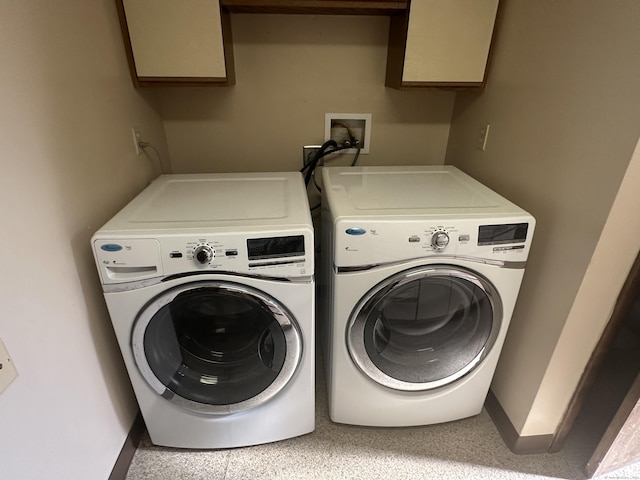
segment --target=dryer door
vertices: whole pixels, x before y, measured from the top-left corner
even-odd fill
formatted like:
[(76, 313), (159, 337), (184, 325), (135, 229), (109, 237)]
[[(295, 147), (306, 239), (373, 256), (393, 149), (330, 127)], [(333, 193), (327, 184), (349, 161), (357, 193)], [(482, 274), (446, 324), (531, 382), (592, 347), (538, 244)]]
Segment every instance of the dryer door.
[(502, 319), (502, 305), (496, 290), (490, 282), (480, 275), (462, 267), (447, 265), (434, 265), (403, 271), (385, 280), (370, 290), (354, 309), (347, 326), (347, 343), (350, 355), (362, 372), (376, 382), (390, 388), (407, 391), (422, 391), (441, 387), (459, 379), (473, 370), (489, 352), (497, 337)]
[(246, 286), (227, 282), (208, 281), (189, 284), (165, 292), (151, 301), (138, 316), (132, 332), (132, 348), (138, 368), (146, 380), (159, 395), (188, 409), (204, 413), (220, 414), (237, 412), (255, 407), (267, 401), (280, 391), (292, 377), (300, 361), (302, 349), (301, 335), (295, 319), (279, 302), (264, 293)]

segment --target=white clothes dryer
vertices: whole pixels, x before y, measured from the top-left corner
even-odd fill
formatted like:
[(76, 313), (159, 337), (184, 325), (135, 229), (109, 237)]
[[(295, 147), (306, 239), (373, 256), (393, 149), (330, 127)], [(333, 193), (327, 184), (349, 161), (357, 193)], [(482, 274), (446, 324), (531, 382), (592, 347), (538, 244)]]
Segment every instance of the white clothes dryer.
[(326, 367), (330, 418), (335, 422), (371, 426), (400, 426), (423, 425), (450, 421), (479, 414), (482, 409), (506, 334), (523, 276), (535, 223), (532, 216), (454, 167), (325, 167), (322, 172), (323, 186), (320, 297), (319, 323)]
[(227, 448), (271, 442), (308, 433), (314, 430), (314, 284), (313, 231), (304, 182), (299, 173), (164, 175), (158, 178), (93, 236), (92, 245), (106, 302), (127, 370), (152, 442), (157, 445), (182, 448)]

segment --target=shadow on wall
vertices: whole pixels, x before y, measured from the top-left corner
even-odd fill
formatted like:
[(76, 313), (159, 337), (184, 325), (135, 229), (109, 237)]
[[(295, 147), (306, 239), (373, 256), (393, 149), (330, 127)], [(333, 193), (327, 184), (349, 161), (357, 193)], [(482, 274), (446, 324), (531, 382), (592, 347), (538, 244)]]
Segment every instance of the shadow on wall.
[(90, 246), (90, 238), (94, 232), (82, 231), (75, 234), (71, 240), (71, 248), (78, 273), (87, 311), (88, 326), (104, 377), (111, 380), (108, 390), (111, 401), (115, 408), (123, 430), (128, 431), (131, 426), (129, 410), (137, 404), (133, 392), (110, 319), (102, 293), (100, 280)]

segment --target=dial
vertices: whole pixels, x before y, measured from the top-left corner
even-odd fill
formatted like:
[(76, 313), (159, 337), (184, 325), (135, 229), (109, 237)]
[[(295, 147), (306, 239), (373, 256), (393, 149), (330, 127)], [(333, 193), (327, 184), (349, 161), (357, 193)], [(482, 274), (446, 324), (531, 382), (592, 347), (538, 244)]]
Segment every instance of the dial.
[(199, 245), (194, 249), (193, 256), (196, 262), (203, 265), (209, 263), (214, 257), (214, 251), (210, 246), (205, 244), (206, 245)]
[(449, 237), (447, 233), (443, 231), (437, 231), (432, 235), (431, 242), (432, 247), (436, 250), (443, 250), (449, 243)]

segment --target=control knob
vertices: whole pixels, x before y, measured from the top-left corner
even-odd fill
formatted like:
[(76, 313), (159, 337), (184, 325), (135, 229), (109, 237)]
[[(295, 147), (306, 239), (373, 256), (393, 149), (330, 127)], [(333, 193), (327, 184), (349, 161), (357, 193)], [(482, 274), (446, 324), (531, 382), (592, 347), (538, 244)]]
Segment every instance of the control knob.
[(193, 255), (196, 262), (203, 265), (209, 263), (214, 257), (214, 252), (212, 248), (208, 245), (200, 245), (195, 248)]
[(431, 243), (432, 247), (436, 250), (441, 250), (445, 248), (449, 243), (450, 238), (447, 233), (442, 231), (438, 231), (433, 234), (431, 239)]

